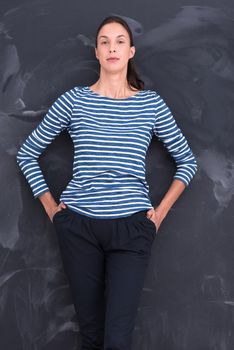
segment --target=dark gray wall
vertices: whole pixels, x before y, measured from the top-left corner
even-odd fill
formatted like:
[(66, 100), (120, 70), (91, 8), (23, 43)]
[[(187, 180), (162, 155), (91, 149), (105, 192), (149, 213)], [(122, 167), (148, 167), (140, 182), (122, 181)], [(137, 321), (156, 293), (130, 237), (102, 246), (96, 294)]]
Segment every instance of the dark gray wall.
[[(74, 350), (79, 348), (79, 327), (77, 323), (67, 281), (63, 271), (55, 231), (39, 201), (34, 199), (30, 189), (16, 163), (16, 152), (26, 137), (39, 122), (55, 99), (66, 90), (76, 85), (91, 84), (98, 79), (98, 64), (94, 55), (94, 37), (97, 26), (106, 15), (115, 14), (125, 17), (133, 30), (137, 52), (136, 61), (147, 88), (155, 89), (164, 97), (188, 140), (198, 162), (199, 170), (190, 185), (172, 208), (162, 225), (153, 245), (151, 262), (146, 278), (134, 331), (133, 350), (234, 350), (234, 237), (233, 233), (234, 209), (234, 145), (233, 141), (234, 125), (233, 121), (234, 99), (234, 42), (233, 1), (211, 1), (154, 0), (130, 2), (122, 1), (87, 2), (58, 0), (20, 1), (1, 2), (0, 37), (0, 146), (1, 164), (0, 289), (0, 349), (19, 350)], [(40, 163), (52, 192), (57, 200), (71, 174), (73, 148), (68, 135), (64, 131), (47, 149), (40, 158)], [(175, 169), (172, 161), (161, 144), (154, 138), (147, 154), (147, 176), (153, 205), (157, 205), (169, 186)]]

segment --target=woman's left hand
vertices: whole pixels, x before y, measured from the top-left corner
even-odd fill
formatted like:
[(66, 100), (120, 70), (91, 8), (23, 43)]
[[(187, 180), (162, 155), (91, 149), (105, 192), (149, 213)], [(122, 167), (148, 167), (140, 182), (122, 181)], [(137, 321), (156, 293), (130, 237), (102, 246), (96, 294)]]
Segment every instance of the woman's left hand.
[(178, 179), (174, 179), (171, 185), (158, 206), (148, 210), (146, 214), (147, 218), (153, 221), (155, 225), (157, 230), (158, 230), (162, 222), (168, 213), (170, 209), (175, 202), (179, 197), (186, 187), (186, 186), (182, 181)]
[(161, 224), (165, 216), (160, 207), (155, 207), (157, 208), (153, 208), (149, 210), (148, 210), (146, 214), (147, 218), (153, 221), (156, 227), (157, 231), (158, 231)]

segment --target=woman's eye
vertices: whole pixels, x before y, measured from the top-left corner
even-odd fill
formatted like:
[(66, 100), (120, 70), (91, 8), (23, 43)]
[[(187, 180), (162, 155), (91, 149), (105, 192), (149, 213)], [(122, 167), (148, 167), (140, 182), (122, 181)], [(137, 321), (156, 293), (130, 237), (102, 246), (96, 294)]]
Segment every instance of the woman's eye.
[[(106, 44), (107, 42), (108, 41), (105, 41), (101, 42), (101, 44)], [(120, 40), (119, 43), (123, 43), (125, 42)]]

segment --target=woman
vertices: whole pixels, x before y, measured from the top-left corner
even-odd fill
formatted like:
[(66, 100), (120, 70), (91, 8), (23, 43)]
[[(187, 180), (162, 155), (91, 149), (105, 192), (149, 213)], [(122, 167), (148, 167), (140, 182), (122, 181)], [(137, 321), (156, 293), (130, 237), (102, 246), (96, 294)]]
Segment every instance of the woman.
[[(91, 86), (77, 86), (61, 95), (54, 103), (40, 124), (28, 137), (17, 154), (17, 160), (32, 189), (35, 198), (39, 198), (56, 230), (65, 271), (71, 288), (82, 339), (82, 349), (113, 349), (126, 350), (131, 348), (132, 334), (139, 300), (151, 252), (152, 244), (162, 222), (172, 206), (190, 182), (197, 170), (196, 160), (187, 142), (164, 101), (154, 90), (145, 90), (143, 81), (139, 77), (132, 62), (135, 52), (131, 30), (124, 20), (116, 16), (105, 18), (97, 30), (95, 52), (100, 64), (100, 73), (98, 81)], [(38, 156), (64, 128), (68, 131), (74, 143), (73, 177), (59, 198), (61, 203), (57, 204), (49, 190), (37, 161)], [(154, 209), (148, 195), (149, 188), (145, 178), (145, 156), (153, 133), (161, 140), (176, 162), (176, 170), (172, 184), (158, 206)]]

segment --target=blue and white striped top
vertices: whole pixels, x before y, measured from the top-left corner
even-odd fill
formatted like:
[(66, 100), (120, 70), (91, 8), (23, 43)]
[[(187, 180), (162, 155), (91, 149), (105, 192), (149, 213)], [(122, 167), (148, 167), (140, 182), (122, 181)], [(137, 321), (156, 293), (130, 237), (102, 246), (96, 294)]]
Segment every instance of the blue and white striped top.
[(27, 138), (17, 153), (17, 161), (31, 188), (35, 198), (49, 190), (37, 160), (43, 151), (61, 131), (66, 129), (73, 140), (74, 148), (73, 177), (60, 196), (60, 201), (64, 202), (70, 209), (87, 216), (95, 218), (114, 218), (128, 216), (138, 211), (153, 208), (149, 195), (149, 187), (145, 178), (145, 158), (153, 133), (161, 140), (175, 161), (176, 169), (173, 179), (180, 179), (187, 187), (197, 170), (196, 160), (186, 140), (178, 126), (169, 108), (161, 97), (153, 90), (140, 90), (135, 95), (125, 98), (117, 98), (106, 97), (95, 92), (87, 86), (76, 86), (62, 94), (52, 105), (43, 119)]

